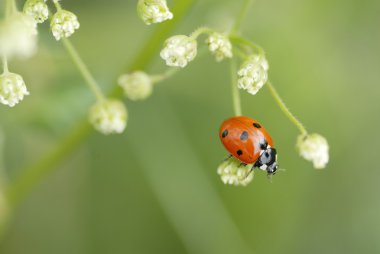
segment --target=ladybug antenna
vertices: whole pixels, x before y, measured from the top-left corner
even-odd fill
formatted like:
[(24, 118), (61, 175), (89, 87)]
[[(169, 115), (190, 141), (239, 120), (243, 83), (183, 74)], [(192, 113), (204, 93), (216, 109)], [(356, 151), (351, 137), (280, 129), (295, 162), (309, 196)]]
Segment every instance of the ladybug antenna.
[(267, 180), (268, 179), (270, 183), (273, 183), (273, 174), (269, 174), (268, 172), (267, 176)]

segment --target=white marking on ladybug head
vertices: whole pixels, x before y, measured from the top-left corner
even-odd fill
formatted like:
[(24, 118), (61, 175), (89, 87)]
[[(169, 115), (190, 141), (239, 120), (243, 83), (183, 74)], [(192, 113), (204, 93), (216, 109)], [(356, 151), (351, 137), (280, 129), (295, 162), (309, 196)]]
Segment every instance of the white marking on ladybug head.
[(268, 166), (266, 164), (262, 164), (264, 165), (260, 166), (260, 170), (261, 169), (265, 171), (266, 170)]

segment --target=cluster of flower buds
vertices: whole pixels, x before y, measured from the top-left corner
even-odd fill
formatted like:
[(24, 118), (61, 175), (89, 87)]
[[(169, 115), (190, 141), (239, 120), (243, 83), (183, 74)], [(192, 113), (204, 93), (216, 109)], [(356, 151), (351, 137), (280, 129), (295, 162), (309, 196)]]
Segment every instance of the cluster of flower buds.
[(23, 100), (24, 96), (29, 94), (23, 79), (20, 75), (6, 71), (6, 72), (0, 75), (0, 103), (12, 107), (22, 100)]
[(325, 168), (329, 160), (329, 148), (327, 140), (322, 136), (318, 134), (314, 133), (309, 135), (299, 135), (297, 142), (297, 147), (299, 151), (300, 156), (309, 161), (313, 163), (314, 168), (319, 169)]
[(48, 19), (49, 15), (49, 9), (46, 3), (46, 0), (27, 0), (24, 5), (24, 9), (23, 10), (25, 14), (31, 17), (38, 23), (42, 23)]
[(215, 55), (217, 61), (219, 62), (226, 58), (232, 58), (232, 45), (227, 36), (213, 31), (212, 32), (205, 28), (200, 28), (190, 36), (182, 35), (176, 35), (169, 38), (165, 41), (164, 46), (160, 54), (161, 58), (166, 61), (166, 65), (173, 67), (184, 67), (196, 57), (197, 53), (197, 37), (202, 33), (204, 29), (206, 33), (211, 33), (207, 39), (206, 42), (208, 46), (211, 53)]
[(185, 35), (178, 35), (170, 37), (166, 40), (164, 44), (164, 48), (162, 49), (160, 54), (161, 58), (165, 60), (167, 65), (173, 67), (179, 67), (183, 68), (191, 61), (196, 57), (197, 53), (197, 43), (196, 39)]
[(256, 55), (252, 55), (243, 63), (238, 72), (238, 88), (246, 90), (249, 94), (255, 95), (264, 85), (268, 80), (268, 72), (269, 66), (267, 61), (263, 55), (259, 55), (255, 54)]
[(118, 84), (123, 88), (125, 96), (129, 99), (133, 101), (143, 100), (147, 98), (152, 94), (153, 88), (153, 83), (151, 78), (147, 73), (140, 71), (136, 71), (131, 73), (121, 75), (118, 80)]
[(245, 186), (250, 183), (253, 179), (254, 174), (251, 172), (252, 166), (251, 164), (246, 164), (248, 165), (243, 164), (239, 161), (233, 157), (232, 156), (227, 159), (221, 163), (217, 170), (217, 172), (220, 176), (222, 181), (224, 184)]
[(8, 61), (13, 58), (19, 57), (20, 58), (27, 58), (31, 56), (35, 53), (37, 45), (37, 31), (36, 27), (37, 25), (34, 19), (27, 15), (16, 10), (7, 14), (4, 19), (0, 23), (0, 57), (3, 61), (3, 71), (0, 75), (0, 103), (12, 107), (23, 100), (24, 96), (29, 94), (22, 76), (11, 72), (8, 69)]
[(221, 61), (226, 58), (232, 58), (233, 54), (232, 53), (232, 45), (227, 36), (224, 35), (219, 33), (214, 32), (207, 38), (206, 42), (208, 46), (210, 51), (215, 55), (216, 61), (220, 62)]
[[(53, 1), (57, 8), (57, 12), (53, 14), (51, 21), (50, 26), (52, 33), (56, 40), (60, 40), (62, 38), (66, 38), (71, 36), (80, 26), (76, 15), (70, 11), (64, 10), (58, 2), (58, 0), (53, 0)], [(46, 0), (27, 0), (24, 5), (23, 12), (27, 15), (31, 17), (38, 23), (42, 23), (48, 19), (49, 15), (49, 9), (47, 3), (46, 5)]]
[(166, 0), (139, 0), (137, 6), (137, 11), (141, 19), (148, 25), (155, 23), (160, 23), (162, 22), (173, 18), (173, 14), (170, 11), (167, 5)]
[(80, 25), (78, 21), (77, 16), (73, 13), (69, 11), (65, 10), (58, 10), (54, 15), (51, 21), (50, 25), (52, 33), (56, 40), (60, 40), (62, 38), (67, 38), (71, 36), (75, 31), (75, 30), (79, 29)]
[(111, 134), (115, 134), (122, 133), (126, 127), (127, 121), (127, 110), (125, 106), (121, 101), (117, 100), (111, 100), (103, 99), (105, 100), (100, 100), (90, 109), (89, 120), (96, 130), (106, 135)]

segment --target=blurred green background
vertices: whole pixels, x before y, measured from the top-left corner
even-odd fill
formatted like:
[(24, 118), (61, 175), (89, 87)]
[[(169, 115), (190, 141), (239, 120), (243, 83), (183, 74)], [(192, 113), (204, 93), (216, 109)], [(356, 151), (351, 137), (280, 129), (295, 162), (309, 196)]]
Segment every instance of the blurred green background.
[[(264, 172), (257, 172), (252, 183), (246, 187), (225, 186), (219, 178), (215, 170), (226, 154), (218, 138), (219, 123), (233, 114), (228, 61), (217, 64), (210, 54), (204, 54), (172, 78), (158, 85), (150, 98), (142, 102), (127, 102), (129, 120), (126, 132), (120, 136), (103, 136), (94, 132), (72, 151), (29, 194), (13, 211), (12, 219), (0, 245), (0, 254), (162, 253), (380, 253), (380, 170), (377, 160), (379, 151), (380, 75), (380, 0), (285, 0), (257, 0), (242, 27), (245, 36), (263, 46), (270, 64), (270, 78), (289, 107), (304, 123), (310, 132), (317, 132), (328, 138), (331, 153), (328, 167), (321, 171), (314, 170), (311, 164), (300, 158), (295, 149), (297, 130), (283, 115), (265, 88), (255, 96), (242, 93), (243, 112), (263, 123), (275, 139), (280, 165), (287, 170), (276, 175), (270, 184)], [(48, 29), (48, 23), (40, 27), (39, 54), (26, 61), (12, 61), (9, 69), (23, 75), (31, 95), (14, 108), (0, 106), (1, 130), (4, 139), (1, 166), (6, 169), (10, 183), (31, 165), (59, 145), (60, 139), (86, 117), (87, 110), (95, 100), (60, 43), (55, 42)], [(81, 23), (81, 29), (71, 38), (105, 92), (115, 88), (117, 77), (132, 61), (158, 25), (146, 26), (138, 18), (135, 11), (136, 1), (64, 0), (63, 6), (77, 14)], [(177, 25), (169, 35), (187, 34), (203, 24), (223, 30), (230, 26), (243, 1), (209, 0), (196, 2), (184, 18)], [(158, 53), (145, 71), (159, 73), (166, 69)], [(179, 1), (169, 1), (169, 6), (178, 5)]]

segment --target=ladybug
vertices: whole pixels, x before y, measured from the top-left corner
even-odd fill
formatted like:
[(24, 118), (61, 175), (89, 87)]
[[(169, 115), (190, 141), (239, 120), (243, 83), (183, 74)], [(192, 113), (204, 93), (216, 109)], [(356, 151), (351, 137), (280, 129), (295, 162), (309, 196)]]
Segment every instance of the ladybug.
[(220, 125), (219, 135), (220, 139), (224, 146), (233, 157), (242, 162), (242, 165), (253, 164), (251, 171), (255, 168), (259, 168), (267, 171), (268, 175), (274, 175), (278, 169), (277, 160), (277, 154), (276, 149), (273, 148), (273, 141), (270, 135), (260, 123), (250, 117), (244, 116), (237, 116), (226, 120)]

